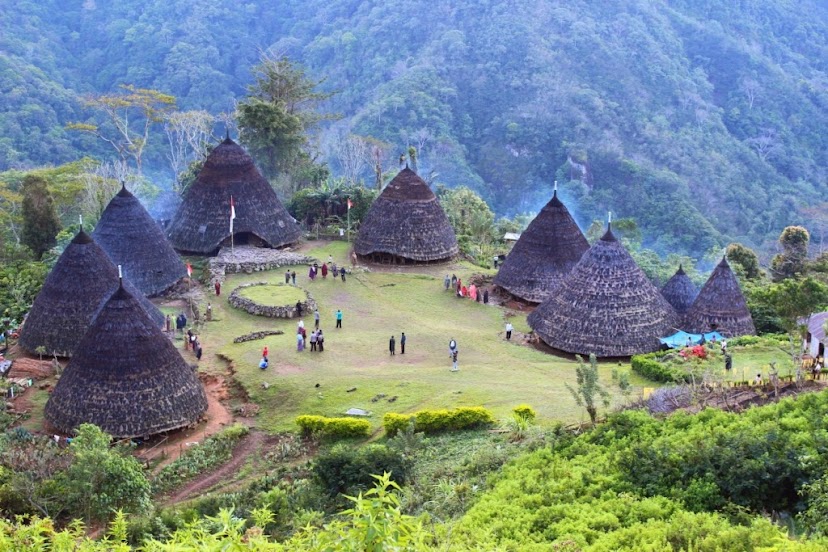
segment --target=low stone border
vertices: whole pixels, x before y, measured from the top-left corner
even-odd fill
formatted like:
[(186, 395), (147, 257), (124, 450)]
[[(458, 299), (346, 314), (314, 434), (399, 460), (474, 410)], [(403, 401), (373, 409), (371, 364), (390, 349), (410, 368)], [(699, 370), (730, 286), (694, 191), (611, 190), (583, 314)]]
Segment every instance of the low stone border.
[(264, 337), (275, 335), (282, 335), (285, 333), (281, 330), (266, 330), (243, 335), (235, 338), (232, 343), (241, 343), (266, 338)]
[[(254, 315), (275, 318), (293, 318), (298, 316), (296, 305), (273, 306), (263, 305), (241, 295), (241, 291), (246, 288), (254, 286), (271, 285), (279, 285), (266, 282), (255, 282), (242, 285), (233, 290), (229, 297), (229, 303), (234, 307)], [(305, 289), (306, 300), (301, 303), (303, 315), (309, 314), (316, 310), (316, 305), (315, 301), (310, 294)]]
[(237, 273), (250, 273), (271, 270), (287, 266), (312, 264), (317, 259), (285, 249), (272, 249), (248, 246), (238, 246), (233, 250), (226, 248), (222, 248), (216, 257), (210, 259), (209, 264), (210, 283), (223, 282), (226, 274)]

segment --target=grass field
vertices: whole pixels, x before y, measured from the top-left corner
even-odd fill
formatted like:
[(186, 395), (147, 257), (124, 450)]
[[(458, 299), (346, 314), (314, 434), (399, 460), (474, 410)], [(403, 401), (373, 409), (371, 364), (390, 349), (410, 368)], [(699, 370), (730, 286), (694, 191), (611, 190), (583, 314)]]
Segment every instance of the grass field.
[[(297, 320), (275, 320), (252, 316), (229, 307), (225, 296), (213, 302), (215, 321), (204, 325), (201, 338), (208, 356), (218, 352), (231, 360), (236, 376), (261, 409), (256, 425), (271, 431), (295, 429), (293, 419), (300, 414), (340, 415), (353, 406), (374, 412), (371, 421), (377, 429), (385, 412), (410, 412), (418, 409), (481, 405), (491, 408), (499, 418), (506, 419), (512, 407), (525, 402), (537, 409), (540, 423), (581, 421), (586, 417), (564, 385), (575, 383), (575, 362), (521, 345), (519, 338), (507, 343), (504, 337), (505, 309), (456, 298), (452, 293), (443, 291), (442, 275), (448, 271), (465, 280), (482, 269), (461, 262), (450, 267), (426, 267), (420, 272), (355, 272), (344, 281), (328, 279), (310, 282), (303, 267), (297, 270), (297, 284), (308, 289), (320, 305), (321, 327), (326, 337), (324, 353), (296, 352), (295, 340)], [(780, 352), (751, 350), (750, 354), (734, 354), (734, 372), (755, 370), (757, 365), (785, 358)], [(263, 280), (278, 283), (283, 274), (276, 272), (229, 276), (223, 288), (229, 292), (240, 284)], [(307, 252), (323, 260), (331, 253), (338, 264), (348, 262), (346, 243), (333, 242)], [(236, 336), (263, 329), (284, 329), (284, 335), (233, 345)], [(610, 378), (613, 367), (629, 371), (629, 365), (610, 362), (600, 364), (602, 380), (620, 403), (621, 399)], [(447, 346), (451, 338), (458, 342), (460, 373), (451, 373)], [(264, 344), (269, 348), (270, 368), (261, 371), (258, 366)], [(525, 315), (518, 314), (511, 319), (517, 331), (527, 330)], [(397, 339), (397, 355), (391, 358), (388, 349), (391, 334)], [(654, 385), (633, 375), (636, 396), (643, 386)], [(343, 329), (334, 329), (336, 309), (343, 311)], [(407, 335), (406, 355), (400, 354), (399, 338), (402, 331)], [(313, 316), (304, 318), (307, 328), (313, 328)], [(205, 359), (204, 368), (216, 365), (214, 359)]]
[(243, 289), (240, 293), (240, 295), (261, 305), (270, 306), (292, 306), (298, 301), (305, 301), (306, 297), (304, 290), (298, 287), (283, 284), (278, 284), (257, 286), (253, 286)]

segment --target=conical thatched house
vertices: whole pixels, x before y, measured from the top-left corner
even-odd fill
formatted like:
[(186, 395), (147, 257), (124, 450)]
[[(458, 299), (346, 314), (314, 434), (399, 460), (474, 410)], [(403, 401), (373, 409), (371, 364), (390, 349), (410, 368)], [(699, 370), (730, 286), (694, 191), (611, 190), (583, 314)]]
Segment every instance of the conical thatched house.
[(699, 292), (697, 287), (683, 270), (683, 266), (680, 265), (679, 269), (667, 282), (661, 289), (661, 293), (679, 314), (683, 314), (691, 307)]
[(80, 343), (76, 354), (67, 365), (46, 405), (45, 416), (52, 425), (67, 434), (83, 423), (94, 423), (116, 438), (143, 437), (186, 426), (197, 421), (208, 408), (205, 392), (193, 369), (186, 364), (172, 343), (148, 317), (136, 297), (121, 286), (108, 299)]
[(186, 192), (181, 205), (169, 225), (167, 233), (173, 246), (180, 251), (206, 255), (213, 254), (222, 246), (229, 246), (231, 242), (230, 218), (232, 196), (235, 212), (232, 234), (235, 245), (248, 244), (277, 248), (297, 242), (301, 236), (300, 227), (286, 210), (267, 181), (256, 168), (252, 159), (241, 147), (228, 137), (210, 153), (196, 179)]
[(589, 248), (588, 242), (565, 206), (558, 198), (556, 189), (553, 197), (532, 221), (515, 244), (495, 278), (493, 282), (515, 296), (530, 302), (540, 303), (547, 298), (551, 289), (565, 276), (569, 273)]
[(459, 251), (455, 233), (436, 197), (427, 184), (410, 169), (406, 167), (388, 184), (366, 213), (354, 245), (354, 250), (357, 255), (379, 262), (391, 262), (396, 263), (445, 261), (457, 255)]
[[(79, 342), (91, 324), (95, 315), (103, 304), (119, 286), (118, 271), (101, 247), (87, 234), (81, 230), (66, 248), (45, 281), (29, 312), (20, 334), (19, 344), (30, 353), (36, 353), (37, 347), (44, 346), (46, 354), (69, 357), (73, 355)], [(128, 291), (138, 297), (141, 305), (156, 326), (160, 328), (164, 322), (164, 315), (127, 280), (124, 285)]]
[(123, 186), (105, 209), (92, 235), (95, 240), (104, 250), (115, 265), (122, 265), (124, 276), (145, 295), (150, 296), (158, 295), (172, 286), (186, 274), (186, 269), (182, 261), (166, 238), (161, 228), (152, 218), (137, 198)]
[(600, 357), (621, 357), (658, 350), (660, 346), (659, 338), (674, 332), (678, 324), (678, 315), (641, 270), (609, 228), (604, 236), (587, 251), (568, 276), (561, 280), (552, 293), (528, 318), (529, 324), (542, 340), (552, 347), (570, 353), (586, 355), (593, 353)]
[(737, 280), (725, 258), (724, 257), (711, 274), (692, 306), (685, 316), (685, 329), (690, 332), (697, 333), (716, 331), (728, 337), (744, 335), (755, 335), (756, 331), (751, 315)]

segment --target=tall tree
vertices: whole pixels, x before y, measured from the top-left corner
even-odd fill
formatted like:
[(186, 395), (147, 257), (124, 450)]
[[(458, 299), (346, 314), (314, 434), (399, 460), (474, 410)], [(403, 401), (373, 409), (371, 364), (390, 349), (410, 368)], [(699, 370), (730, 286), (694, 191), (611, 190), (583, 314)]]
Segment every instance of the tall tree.
[(41, 177), (30, 175), (24, 179), (22, 189), (23, 194), (22, 207), (23, 225), (21, 242), (32, 250), (36, 259), (40, 259), (43, 254), (56, 244), (56, 236), (61, 227), (52, 197), (48, 190), (46, 181)]
[(315, 165), (315, 156), (311, 152), (311, 135), (322, 120), (332, 118), (317, 111), (320, 103), (332, 95), (315, 90), (323, 81), (313, 80), (306, 75), (304, 68), (292, 62), (286, 57), (263, 53), (259, 64), (253, 68), (254, 82), (248, 88), (248, 96), (237, 105), (237, 119), (241, 141), (247, 146), (267, 177), (271, 179), (281, 175), (291, 179), (294, 187), (297, 181), (308, 175), (308, 165)]
[(774, 281), (779, 281), (802, 274), (805, 271), (808, 252), (808, 248), (810, 237), (809, 232), (804, 228), (800, 226), (789, 226), (784, 229), (779, 238), (779, 242), (783, 250), (783, 252), (775, 256), (772, 260), (771, 266), (773, 274)]
[(168, 114), (164, 124), (164, 128), (170, 147), (167, 157), (175, 177), (175, 186), (178, 193), (182, 192), (181, 177), (192, 162), (205, 159), (208, 153), (207, 148), (212, 137), (212, 131), (215, 118), (208, 112), (201, 110), (174, 112)]
[(739, 243), (732, 243), (727, 246), (726, 253), (727, 259), (742, 268), (744, 277), (748, 279), (757, 279), (761, 274), (758, 256), (753, 250)]
[(92, 123), (72, 123), (67, 126), (71, 129), (92, 134), (113, 148), (123, 163), (132, 158), (139, 175), (142, 171), (143, 154), (147, 144), (152, 126), (163, 121), (167, 115), (175, 109), (175, 97), (152, 89), (137, 88), (132, 85), (121, 85), (122, 92), (88, 97), (84, 104), (101, 113), (114, 131)]

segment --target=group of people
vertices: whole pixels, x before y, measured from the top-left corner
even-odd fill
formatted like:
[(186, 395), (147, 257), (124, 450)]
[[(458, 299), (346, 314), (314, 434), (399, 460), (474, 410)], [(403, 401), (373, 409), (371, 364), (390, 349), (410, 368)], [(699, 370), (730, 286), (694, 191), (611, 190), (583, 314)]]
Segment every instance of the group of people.
[(193, 351), (198, 361), (200, 361), (202, 354), (202, 347), (200, 341), (197, 336), (193, 333), (192, 329), (188, 329), (186, 334), (185, 343), (185, 350), (189, 350)]
[[(316, 318), (315, 328), (311, 333), (309, 338), (310, 344), (310, 351), (324, 352), (324, 335), (322, 330), (319, 326), (319, 319)], [(308, 335), (304, 325), (304, 321), (300, 320), (297, 326), (297, 352), (302, 352), (307, 347)], [(318, 311), (316, 311), (314, 315), (318, 315)]]
[(309, 271), (309, 277), (313, 282), (317, 275), (321, 273), (323, 279), (326, 279), (329, 272), (332, 274), (333, 279), (336, 279), (336, 275), (340, 275), (341, 281), (346, 282), (346, 270), (345, 266), (337, 267), (336, 263), (333, 260), (332, 256), (328, 256), (328, 262), (323, 263), (321, 267), (316, 263), (310, 266)]
[(296, 283), (296, 272), (294, 271), (286, 270), (285, 275), (285, 284), (291, 284), (291, 282), (294, 286)]
[(444, 279), (444, 287), (447, 291), (451, 289), (455, 291), (457, 297), (463, 298), (467, 297), (474, 301), (481, 302), (488, 305), (489, 299), (489, 294), (488, 289), (481, 290), (473, 283), (467, 288), (455, 274), (450, 277), (447, 273)]

